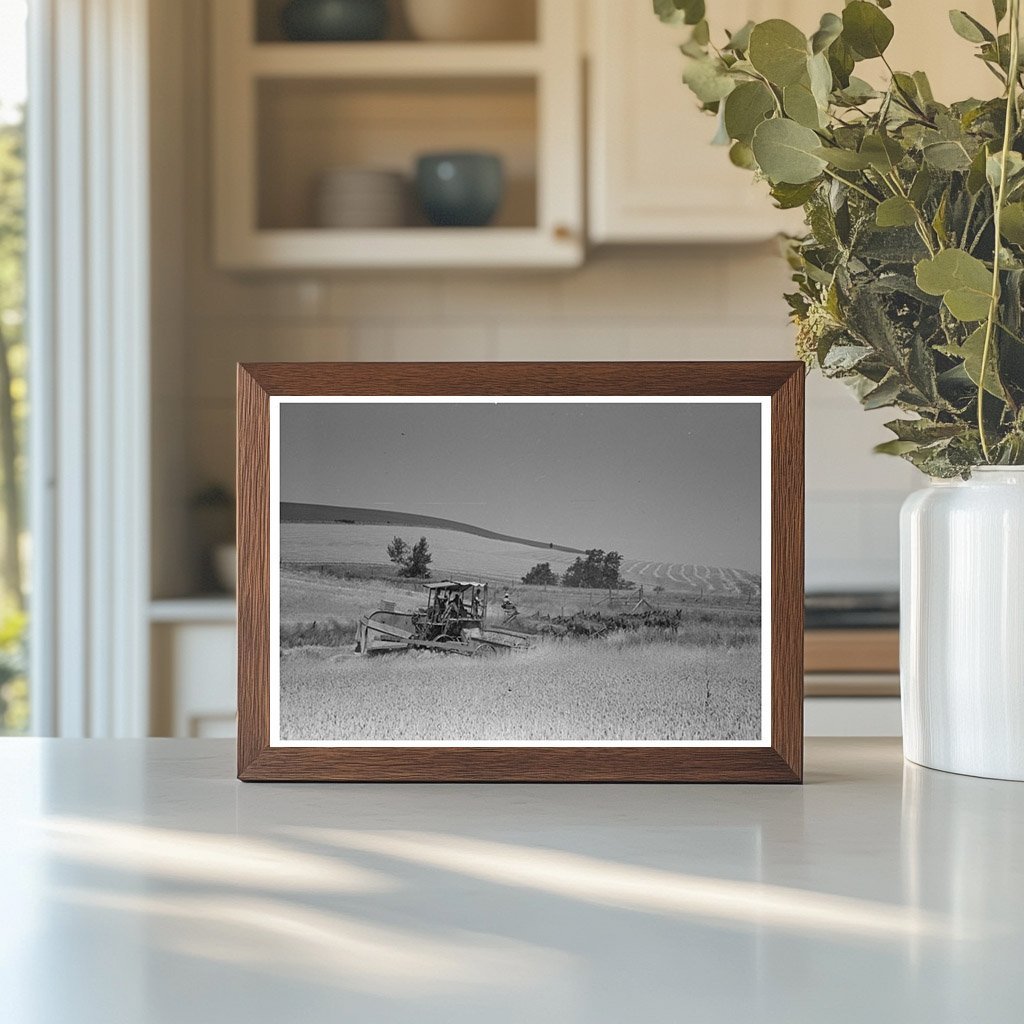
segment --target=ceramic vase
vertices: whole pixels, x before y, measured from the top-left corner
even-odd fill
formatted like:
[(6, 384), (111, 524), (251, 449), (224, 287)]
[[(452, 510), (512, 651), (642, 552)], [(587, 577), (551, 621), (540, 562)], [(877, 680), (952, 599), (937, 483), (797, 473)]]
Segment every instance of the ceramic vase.
[(908, 497), (901, 512), (901, 609), (900, 650), (904, 753), (910, 761), (932, 768), (963, 774), (1024, 781), (1024, 467), (980, 467), (969, 480), (937, 481)]

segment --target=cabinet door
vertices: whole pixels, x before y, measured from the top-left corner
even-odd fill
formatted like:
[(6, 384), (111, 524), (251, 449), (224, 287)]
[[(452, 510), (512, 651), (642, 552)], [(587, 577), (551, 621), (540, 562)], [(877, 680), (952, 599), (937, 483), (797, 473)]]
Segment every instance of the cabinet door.
[[(589, 231), (593, 242), (699, 242), (766, 238), (780, 231), (799, 231), (803, 222), (798, 211), (775, 211), (763, 183), (754, 183), (750, 174), (731, 165), (725, 148), (709, 145), (716, 128), (714, 120), (700, 113), (691, 94), (680, 81), (684, 62), (677, 48), (689, 31), (683, 26), (663, 26), (653, 14), (649, 0), (589, 0), (590, 52)], [(973, 56), (973, 46), (953, 34), (945, 7), (930, 0), (901, 0), (886, 12), (895, 23), (897, 33), (888, 56), (896, 68), (927, 70), (939, 100), (996, 95), (999, 85)], [(843, 3), (824, 0), (708, 0), (708, 14), (714, 36), (720, 39), (723, 28), (738, 29), (747, 19), (785, 18), (811, 34), (824, 10), (841, 11)], [(987, 24), (993, 20), (990, 0), (968, 0), (957, 4)], [(858, 74), (876, 82), (888, 77), (880, 60), (859, 65)]]
[[(715, 120), (700, 112), (693, 97), (681, 80), (684, 61), (678, 48), (690, 29), (660, 24), (647, 0), (590, 0), (589, 105), (589, 229), (592, 242), (688, 242), (763, 239), (782, 231), (799, 229), (801, 217), (775, 210), (762, 183), (755, 183), (750, 173), (731, 165), (726, 148), (709, 144), (716, 131)], [(765, 0), (736, 0), (715, 4), (708, 5), (713, 34), (740, 27), (747, 20), (779, 16), (797, 19), (800, 3)], [(802, 0), (802, 6), (821, 10), (822, 1)]]

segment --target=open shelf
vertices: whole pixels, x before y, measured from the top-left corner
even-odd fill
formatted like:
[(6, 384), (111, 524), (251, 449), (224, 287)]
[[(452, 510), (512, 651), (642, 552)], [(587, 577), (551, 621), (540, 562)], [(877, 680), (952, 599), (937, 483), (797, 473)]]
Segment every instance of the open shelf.
[[(505, 24), (500, 36), (502, 42), (527, 42), (536, 41), (538, 34), (537, 0), (501, 0), (502, 9), (499, 13)], [(285, 40), (281, 24), (281, 13), (289, 0), (245, 0), (252, 8), (254, 16), (253, 29), (249, 39), (260, 44), (269, 44), (285, 42), (290, 46), (306, 47), (314, 44)], [(406, 11), (405, 0), (388, 0), (388, 24), (384, 40), (355, 43), (361, 47), (375, 47), (387, 42), (404, 41), (418, 43)], [(569, 0), (558, 0), (563, 3)]]
[[(505, 195), (492, 226), (464, 231), (460, 237), (503, 228), (537, 228), (537, 118), (535, 79), (433, 80), (346, 80), (273, 80), (259, 83), (257, 104), (258, 170), (258, 227), (262, 230), (324, 230), (315, 216), (315, 197), (322, 173), (336, 167), (364, 167), (397, 172), (405, 176), (408, 194), (405, 226), (379, 229), (388, 233), (430, 228), (413, 195), (416, 159), (425, 152), (475, 150), (499, 154), (505, 170)], [(454, 229), (438, 229), (445, 235)]]
[[(449, 43), (416, 42), (402, 37), (382, 42), (300, 43), (279, 41), (277, 0), (220, 0), (212, 7), (214, 96), (213, 141), (215, 196), (214, 244), (217, 264), (228, 269), (323, 269), (357, 267), (565, 267), (579, 265), (583, 258), (582, 174), (582, 82), (576, 5), (560, 0), (525, 0), (537, 22), (528, 41)], [(354, 230), (320, 226), (315, 196), (326, 173), (346, 167), (402, 173), (412, 201), (416, 160), (420, 155), (454, 150), (498, 154), (504, 167), (505, 194), (499, 211), (489, 226), (469, 229), (430, 227), (414, 200), (404, 216), (381, 216), (399, 226)]]
[(455, 43), (384, 42), (380, 43), (313, 43), (300, 45), (289, 43), (268, 44), (249, 47), (245, 60), (255, 77), (329, 78), (348, 77), (404, 78), (442, 73), (445, 77), (460, 76), (488, 76), (535, 75), (542, 71), (543, 51), (534, 43)]

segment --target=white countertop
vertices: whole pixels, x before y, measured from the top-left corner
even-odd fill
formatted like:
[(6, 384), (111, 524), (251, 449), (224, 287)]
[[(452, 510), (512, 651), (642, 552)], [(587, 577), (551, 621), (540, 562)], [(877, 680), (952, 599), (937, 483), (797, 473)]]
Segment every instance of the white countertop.
[(646, 786), (244, 785), (234, 782), (233, 744), (222, 741), (65, 741), (0, 740), (0, 989), (4, 1024), (88, 1024), (394, 1022), (581, 1022), (828, 1022), (1017, 1022), (1024, 1016), (1024, 785), (945, 775), (904, 764), (894, 740), (810, 740), (805, 787)]

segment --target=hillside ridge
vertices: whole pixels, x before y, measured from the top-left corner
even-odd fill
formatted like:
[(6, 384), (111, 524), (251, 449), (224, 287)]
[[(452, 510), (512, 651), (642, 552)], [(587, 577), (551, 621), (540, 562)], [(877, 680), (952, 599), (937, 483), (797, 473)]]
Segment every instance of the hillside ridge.
[(364, 525), (386, 525), (440, 529), (466, 533), (488, 539), (570, 554), (585, 555), (584, 550), (562, 545), (508, 535), (457, 521), (415, 513), (281, 501), (280, 506), (280, 523), (342, 523)]

